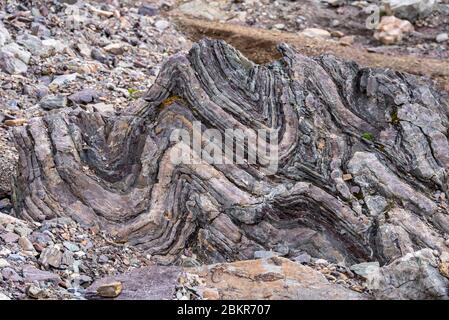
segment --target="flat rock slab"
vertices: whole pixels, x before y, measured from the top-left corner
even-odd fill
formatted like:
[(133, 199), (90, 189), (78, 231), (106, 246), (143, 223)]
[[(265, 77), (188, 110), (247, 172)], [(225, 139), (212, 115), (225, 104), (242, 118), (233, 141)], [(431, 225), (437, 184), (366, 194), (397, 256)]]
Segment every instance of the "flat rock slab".
[(339, 285), (331, 283), (319, 272), (311, 268), (281, 257), (274, 257), (267, 259), (251, 260), (211, 265), (188, 269), (186, 272), (198, 275), (206, 285), (198, 287), (198, 291), (209, 292), (213, 291), (218, 292), (217, 299), (241, 299), (304, 300), (366, 300), (367, 296)]
[(120, 295), (113, 299), (122, 300), (163, 300), (172, 299), (178, 279), (182, 273), (182, 268), (173, 266), (161, 266), (156, 265), (147, 267), (135, 269), (127, 273), (115, 276), (107, 277), (95, 281), (86, 291), (86, 298), (91, 299), (106, 299), (99, 296), (96, 293), (99, 286), (118, 281), (122, 283), (122, 291)]
[(57, 284), (61, 281), (60, 277), (56, 274), (46, 271), (40, 270), (31, 265), (27, 265), (23, 267), (23, 275), (25, 282), (29, 282), (30, 283), (35, 281), (42, 282), (51, 282), (55, 284)]

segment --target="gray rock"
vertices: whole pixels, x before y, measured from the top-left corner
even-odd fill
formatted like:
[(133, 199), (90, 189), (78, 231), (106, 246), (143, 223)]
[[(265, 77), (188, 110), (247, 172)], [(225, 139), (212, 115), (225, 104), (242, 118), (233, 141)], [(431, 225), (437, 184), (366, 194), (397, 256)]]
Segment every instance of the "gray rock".
[(345, 4), (346, 2), (346, 0), (322, 0), (323, 2), (328, 4), (329, 5), (333, 7), (337, 7)]
[(436, 0), (386, 0), (385, 3), (389, 5), (393, 12), (395, 16), (404, 19), (411, 21), (416, 21), (417, 19), (424, 18), (431, 14), (435, 10), (437, 2)]
[(102, 254), (98, 257), (98, 263), (99, 263), (103, 264), (108, 262), (109, 260), (109, 259), (106, 255)]
[(181, 265), (184, 267), (188, 268), (193, 267), (197, 267), (201, 265), (201, 264), (197, 259), (190, 257), (186, 257), (182, 259), (182, 261)]
[(40, 84), (36, 84), (38, 85), (24, 85), (24, 88), (23, 93), (37, 99), (41, 99), (49, 93), (49, 90), (47, 86)]
[(426, 299), (449, 299), (449, 280), (439, 273), (438, 266), (438, 262), (431, 249), (422, 249), (422, 250), (410, 253), (377, 270), (368, 277), (367, 286), (374, 294), (377, 299), (415, 299), (419, 300)]
[(74, 261), (73, 253), (69, 251), (65, 251), (62, 256), (61, 262), (61, 266), (62, 265), (69, 267), (72, 266), (75, 260)]
[(51, 37), (51, 30), (41, 23), (39, 23), (33, 22), (31, 26), (31, 33), (36, 36), (43, 38), (47, 38)]
[(6, 257), (10, 255), (11, 253), (11, 252), (8, 248), (4, 248), (4, 247), (0, 249), (0, 257)]
[(312, 259), (312, 262), (317, 265), (327, 265), (330, 263), (327, 260), (323, 259), (319, 258), (321, 259)]
[(158, 8), (151, 4), (144, 4), (140, 6), (138, 10), (138, 14), (146, 16), (154, 16), (158, 14), (159, 13)]
[(280, 256), (285, 256), (289, 254), (290, 250), (288, 246), (288, 245), (282, 243), (278, 243), (273, 249), (277, 254), (278, 252)]
[(0, 47), (3, 46), (11, 40), (11, 37), (9, 32), (4, 26), (2, 22), (0, 20)]
[(29, 34), (24, 34), (17, 37), (17, 43), (18, 43), (25, 47), (31, 54), (38, 56), (44, 56), (49, 54), (49, 52), (48, 47), (44, 47), (42, 43), (42, 41), (39, 37)]
[(207, 1), (203, 0), (194, 0), (192, 1), (183, 3), (179, 7), (179, 9), (182, 13), (193, 16), (197, 18), (203, 18), (209, 20), (215, 20), (226, 19), (227, 15), (226, 12), (217, 7), (210, 5)]
[(34, 251), (34, 249), (33, 245), (28, 238), (24, 237), (21, 237), (18, 242), (21, 248), (25, 251)]
[(33, 230), (22, 224), (20, 225), (15, 226), (14, 231), (17, 234), (22, 237), (28, 237), (31, 233), (32, 231)]
[(97, 48), (93, 48), (91, 52), (91, 57), (96, 60), (106, 65), (112, 65), (114, 60), (115, 59), (111, 56), (102, 51), (101, 49)]
[(0, 234), (0, 238), (3, 239), (4, 242), (8, 244), (9, 243), (14, 243), (18, 241), (19, 237), (18, 235), (11, 232), (6, 232), (8, 233), (4, 233)]
[[(5, 209), (10, 209), (12, 205), (9, 199), (7, 198), (5, 198), (0, 200), (0, 210)], [(0, 122), (1, 124), (1, 120)]]
[(29, 286), (26, 291), (27, 296), (34, 299), (44, 298), (45, 296), (44, 291), (36, 285), (33, 284)]
[(285, 24), (281, 23), (277, 23), (279, 24), (274, 24), (273, 27), (274, 29), (283, 30), (285, 29)]
[(7, 267), (2, 270), (1, 274), (5, 280), (14, 282), (21, 281), (22, 279), (22, 277), (13, 269), (9, 267)]
[(115, 112), (114, 106), (112, 104), (108, 104), (101, 102), (93, 105), (92, 104), (93, 109), (97, 112), (99, 112), (107, 115), (114, 114)]
[(300, 253), (300, 254), (293, 258), (293, 261), (303, 264), (306, 264), (311, 262), (311, 256), (309, 254), (304, 252), (305, 253)]
[(67, 97), (63, 95), (47, 95), (40, 101), (40, 105), (43, 109), (48, 110), (63, 108), (67, 106)]
[(273, 251), (269, 251), (261, 250), (259, 251), (255, 251), (254, 254), (254, 259), (265, 259), (281, 255), (280, 253)]
[(54, 247), (49, 247), (44, 249), (41, 254), (39, 259), (39, 263), (46, 268), (49, 268), (50, 266), (55, 268), (59, 268), (61, 264), (62, 256), (62, 254), (59, 248), (52, 246)]
[(377, 271), (380, 267), (380, 266), (379, 262), (364, 262), (362, 263), (356, 264), (351, 266), (350, 269), (352, 271), (358, 275), (363, 277), (366, 278), (371, 274)]
[(85, 287), (88, 287), (85, 285), (90, 285), (92, 283), (93, 279), (90, 277), (86, 275), (80, 275), (79, 280), (79, 284)]
[(82, 56), (85, 58), (90, 58), (91, 56), (92, 51), (90, 47), (85, 43), (83, 42), (81, 42), (76, 44), (76, 47), (81, 55)]
[(168, 21), (164, 20), (159, 20), (155, 23), (155, 27), (159, 30), (158, 31), (162, 32), (170, 26), (170, 23)]
[(63, 243), (64, 247), (68, 249), (69, 251), (74, 252), (75, 252), (80, 250), (79, 246), (71, 242), (65, 241)]
[(31, 265), (27, 265), (25, 266), (24, 266), (22, 271), (23, 273), (23, 277), (25, 282), (31, 283), (35, 281), (40, 282), (50, 282), (56, 284), (58, 284), (61, 280), (59, 276), (51, 272), (40, 270)]
[(26, 258), (20, 254), (18, 253), (13, 253), (8, 256), (8, 260), (19, 262), (23, 262), (26, 261)]
[(449, 34), (447, 33), (441, 33), (436, 36), (436, 42), (440, 43), (443, 42), (447, 42), (445, 41), (449, 40)]
[(51, 39), (46, 39), (42, 41), (42, 44), (45, 51), (51, 52), (51, 54), (54, 54), (59, 53), (65, 50), (67, 47), (64, 43), (59, 40)]
[(74, 73), (70, 74), (66, 74), (55, 77), (51, 83), (50, 82), (50, 86), (63, 86), (68, 84), (71, 82), (75, 81), (78, 75), (77, 73)]
[(1, 53), (0, 51), (0, 66), (2, 70), (10, 74), (24, 74), (27, 72), (28, 68), (26, 64), (24, 62), (17, 58), (11, 53), (6, 51), (2, 51)]
[(11, 54), (15, 57), (19, 59), (26, 64), (28, 64), (30, 60), (31, 56), (31, 54), (25, 49), (20, 46), (16, 43), (10, 43), (0, 48), (0, 52), (7, 52)]
[(48, 234), (37, 231), (34, 231), (30, 236), (29, 238), (31, 242), (36, 243), (44, 247), (45, 247), (50, 244), (52, 244), (52, 238)]
[(73, 94), (68, 97), (68, 99), (72, 102), (76, 104), (86, 104), (90, 103), (95, 102), (97, 101), (100, 95), (99, 92), (93, 89), (87, 88)]

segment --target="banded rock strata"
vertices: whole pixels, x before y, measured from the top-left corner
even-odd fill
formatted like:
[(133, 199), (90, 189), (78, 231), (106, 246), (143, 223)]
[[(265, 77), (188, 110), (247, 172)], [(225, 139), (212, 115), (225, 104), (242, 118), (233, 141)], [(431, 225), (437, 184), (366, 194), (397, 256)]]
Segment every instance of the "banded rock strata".
[[(206, 263), (251, 259), (255, 250), (273, 249), (292, 256), (301, 251), (336, 262), (350, 264), (363, 261), (377, 260), (384, 264), (422, 248), (447, 251), (448, 216), (449, 122), (447, 108), (434, 90), (414, 76), (385, 69), (361, 68), (355, 63), (342, 61), (330, 55), (309, 58), (295, 52), (286, 45), (279, 46), (282, 58), (266, 65), (256, 65), (222, 41), (202, 40), (187, 54), (177, 54), (166, 61), (154, 85), (148, 90), (142, 102), (118, 117), (67, 109), (32, 119), (27, 126), (15, 129), (15, 138), (20, 155), (18, 175), (15, 181), (13, 199), (17, 216), (38, 221), (59, 216), (69, 216), (85, 224), (98, 224), (116, 236), (117, 241), (128, 242), (148, 252), (161, 264), (176, 263), (184, 249), (189, 246)], [(201, 121), (203, 130), (213, 128), (222, 133), (228, 128), (245, 128), (275, 130), (279, 133), (279, 164), (276, 174), (268, 174), (261, 164), (173, 164), (169, 159), (169, 153), (180, 145), (169, 140), (173, 128), (181, 128), (191, 132), (193, 121)]]

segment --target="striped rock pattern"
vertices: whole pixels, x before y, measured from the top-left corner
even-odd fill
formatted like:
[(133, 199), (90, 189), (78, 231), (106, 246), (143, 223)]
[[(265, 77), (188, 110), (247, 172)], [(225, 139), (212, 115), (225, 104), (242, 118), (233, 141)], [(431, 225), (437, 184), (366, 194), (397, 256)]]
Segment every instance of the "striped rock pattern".
[[(15, 182), (13, 199), (17, 216), (39, 221), (57, 216), (68, 216), (87, 224), (98, 224), (116, 236), (117, 240), (139, 246), (163, 263), (174, 263), (188, 246), (206, 263), (253, 258), (254, 251), (272, 249), (291, 256), (300, 251), (335, 262), (352, 263), (377, 259), (383, 264), (422, 248), (448, 250), (444, 240), (449, 230), (448, 197), (449, 146), (448, 141), (449, 118), (447, 108), (432, 87), (416, 77), (386, 69), (361, 68), (355, 63), (342, 61), (330, 55), (309, 58), (297, 53), (286, 45), (278, 47), (283, 58), (266, 65), (256, 65), (224, 42), (205, 39), (194, 45), (189, 53), (172, 56), (163, 66), (157, 79), (142, 101), (118, 117), (68, 109), (32, 119), (28, 125), (16, 128), (15, 137), (20, 155), (18, 175)], [(278, 132), (278, 170), (272, 175), (262, 163), (212, 164), (203, 161), (193, 164), (173, 164), (169, 154), (181, 144), (171, 141), (170, 136), (175, 127), (193, 133), (193, 121), (201, 121), (202, 130), (215, 129), (223, 135), (228, 128), (264, 129), (270, 132)], [(246, 152), (255, 147), (248, 143), (245, 147)]]

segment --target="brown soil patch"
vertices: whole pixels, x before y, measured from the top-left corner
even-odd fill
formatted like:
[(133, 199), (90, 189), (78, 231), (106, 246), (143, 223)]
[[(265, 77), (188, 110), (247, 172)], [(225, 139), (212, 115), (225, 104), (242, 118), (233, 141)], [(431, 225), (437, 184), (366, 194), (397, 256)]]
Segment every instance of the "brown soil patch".
[(353, 60), (364, 66), (389, 68), (421, 76), (425, 76), (435, 80), (439, 88), (449, 91), (449, 60), (442, 60), (405, 55), (397, 55), (393, 56), (377, 53), (371, 53), (364, 49), (341, 45), (337, 42), (328, 40), (318, 40), (291, 33), (272, 30), (265, 30), (243, 26), (193, 19), (178, 15), (175, 19), (183, 32), (187, 34), (194, 41), (206, 37), (224, 40), (239, 50), (245, 55), (257, 63), (266, 63), (281, 57), (275, 47), (280, 43), (284, 42), (290, 44), (303, 54), (310, 56), (314, 56), (326, 53), (330, 53), (347, 60)]

